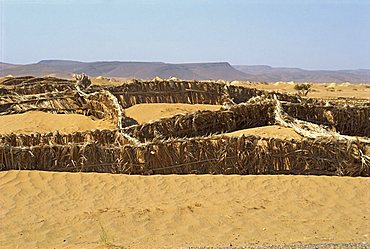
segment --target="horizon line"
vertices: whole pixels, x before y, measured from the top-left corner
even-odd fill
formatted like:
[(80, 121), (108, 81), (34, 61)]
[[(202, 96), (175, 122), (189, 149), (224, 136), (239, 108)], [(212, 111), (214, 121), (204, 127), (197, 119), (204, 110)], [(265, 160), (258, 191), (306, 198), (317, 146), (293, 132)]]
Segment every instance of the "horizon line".
[(355, 70), (370, 70), (370, 68), (355, 68), (333, 69), (308, 69), (303, 67), (291, 66), (274, 66), (267, 64), (233, 64), (227, 61), (209, 61), (187, 62), (169, 62), (159, 61), (143, 60), (139, 61), (133, 60), (105, 60), (87, 61), (71, 59), (43, 59), (36, 62), (26, 63), (14, 63), (10, 62), (0, 61), (1, 64), (17, 65), (21, 66), (28, 65), (37, 64), (44, 61), (63, 61), (67, 62), (90, 63), (115, 63), (113, 62), (120, 63), (157, 63), (177, 65), (186, 64), (219, 64), (226, 63), (232, 66), (262, 66), (274, 68), (279, 69), (299, 69), (309, 71), (332, 71)]

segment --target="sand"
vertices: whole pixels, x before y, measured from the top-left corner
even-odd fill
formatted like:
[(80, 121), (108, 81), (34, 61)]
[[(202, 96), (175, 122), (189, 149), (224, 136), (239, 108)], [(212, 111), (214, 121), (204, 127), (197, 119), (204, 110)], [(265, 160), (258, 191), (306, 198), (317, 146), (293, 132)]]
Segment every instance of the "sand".
[[(333, 98), (343, 97), (348, 98), (355, 98), (370, 99), (370, 84), (361, 84), (339, 83), (312, 83), (312, 91), (308, 93), (308, 97), (328, 99)], [(275, 90), (281, 92), (293, 93), (294, 94), (298, 92), (294, 88), (294, 83), (290, 82), (266, 83), (267, 84), (259, 83), (254, 83), (236, 82), (232, 85), (240, 86), (253, 87), (258, 89), (267, 90)]]
[[(0, 248), (106, 248), (116, 246), (120, 248), (176, 248), (190, 246), (238, 246), (254, 244), (315, 243), (336, 242), (370, 242), (370, 178), (364, 178), (313, 176), (252, 176), (172, 175), (138, 176), (84, 173), (71, 173), (32, 171), (0, 171)], [(54, 114), (39, 112), (28, 112), (23, 114), (0, 116), (0, 133), (22, 133), (58, 131), (64, 133), (94, 129), (114, 128), (113, 124), (106, 120), (96, 120), (82, 115), (70, 114)], [(172, 104), (140, 104), (127, 109), (126, 114), (141, 123), (180, 113), (185, 113), (201, 110), (216, 110), (219, 106)], [(265, 137), (301, 138), (292, 129), (276, 126), (265, 126), (228, 133), (229, 137), (244, 134), (253, 134)], [(347, 86), (340, 86), (347, 91), (327, 91), (326, 87), (308, 95), (319, 94), (323, 97), (345, 92), (349, 96), (354, 92), (358, 93), (358, 97), (367, 96), (369, 88), (360, 86), (358, 92)], [(283, 90), (293, 85), (269, 86)]]
[(370, 178), (364, 178), (313, 176), (222, 176), (200, 175), (135, 176), (87, 173), (59, 173), (35, 171), (9, 171), (0, 173), (0, 248), (102, 248), (109, 244), (129, 248), (177, 248), (183, 246), (211, 246), (244, 245), (254, 243), (260, 244), (346, 242), (370, 242), (370, 203)]
[(299, 140), (303, 138), (291, 128), (288, 128), (276, 125), (272, 125), (270, 126), (259, 127), (253, 128), (240, 130), (233, 132), (222, 134), (221, 135), (231, 136), (235, 136), (237, 137), (243, 135), (257, 135), (261, 137), (268, 138), (273, 137), (271, 138), (289, 139), (293, 138), (297, 140)]
[(158, 120), (165, 117), (170, 117), (177, 114), (182, 114), (189, 113), (201, 110), (217, 110), (222, 107), (219, 105), (194, 104), (162, 103), (154, 103), (152, 104), (138, 104), (126, 109), (125, 110), (125, 115), (134, 119), (140, 124), (152, 121)]
[(95, 129), (114, 129), (115, 127), (112, 121), (108, 120), (101, 120), (88, 116), (81, 115), (77, 114), (55, 114), (37, 111), (31, 111), (24, 113), (20, 114), (8, 115), (0, 116), (0, 134), (4, 134), (17, 133), (27, 134), (35, 132), (45, 133), (46, 132), (58, 131), (61, 133), (71, 133), (77, 131), (83, 131)]

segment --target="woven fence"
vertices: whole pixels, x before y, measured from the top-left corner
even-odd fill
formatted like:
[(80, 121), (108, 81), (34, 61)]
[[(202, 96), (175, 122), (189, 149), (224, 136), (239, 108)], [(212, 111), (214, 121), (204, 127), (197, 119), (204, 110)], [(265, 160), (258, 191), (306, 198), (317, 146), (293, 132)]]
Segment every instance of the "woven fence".
[(370, 137), (370, 107), (360, 106), (328, 106), (305, 104), (299, 104), (287, 103), (283, 104), (284, 110), (290, 115), (298, 119), (310, 122), (327, 126), (333, 129), (342, 134), (356, 136), (364, 136)]
[(150, 141), (156, 138), (162, 139), (174, 137), (180, 138), (185, 137), (205, 136), (206, 135), (223, 133), (237, 130), (250, 128), (268, 125), (273, 122), (273, 104), (270, 102), (260, 102), (262, 103), (248, 104), (242, 104), (231, 106), (230, 108), (213, 111), (199, 111), (194, 113), (177, 115), (169, 118), (163, 118), (157, 121), (152, 122), (139, 125), (134, 125), (123, 129), (124, 132), (138, 139), (143, 142)]
[[(274, 113), (275, 104), (271, 101), (267, 100), (266, 101), (258, 102), (251, 104), (244, 103), (216, 111), (201, 111), (193, 113), (177, 115), (169, 118), (165, 118), (152, 122), (139, 125), (135, 125), (125, 128), (124, 132), (138, 139), (143, 142), (151, 141), (155, 138), (163, 139), (202, 136), (222, 133), (245, 129), (275, 124)], [(354, 136), (359, 136), (370, 137), (370, 108), (362, 107), (344, 107), (334, 106), (328, 107), (320, 105), (303, 105), (286, 103), (283, 108), (288, 114), (294, 118), (326, 126), (337, 131), (342, 134)]]
[(178, 139), (149, 143), (139, 146), (126, 145), (122, 146), (103, 145), (94, 143), (58, 145), (42, 145), (27, 147), (0, 146), (0, 170), (9, 170), (14, 169), (66, 171), (75, 172), (79, 171), (132, 174), (299, 174), (369, 176), (369, 167), (363, 164), (363, 153), (366, 153), (366, 145), (355, 142), (322, 141), (306, 140), (299, 141), (276, 139), (266, 139), (254, 136), (241, 137), (211, 137), (187, 139)]
[(178, 103), (201, 104), (219, 104), (224, 102), (228, 98), (225, 94), (224, 85), (216, 83), (212, 84), (202, 82), (168, 81), (162, 81), (158, 82), (154, 81), (145, 81), (141, 82), (137, 82), (109, 88), (108, 90), (117, 97), (124, 109), (133, 105), (143, 103)]
[(253, 97), (264, 95), (267, 97), (271, 97), (276, 95), (279, 100), (294, 102), (299, 102), (300, 98), (295, 95), (286, 94), (270, 91), (260, 90), (252, 88), (233, 86), (221, 83), (202, 81), (177, 81), (165, 80), (163, 81), (137, 81), (119, 86), (104, 88), (116, 96), (123, 108), (127, 108), (136, 104), (147, 103), (176, 103), (199, 104), (215, 104), (219, 105), (230, 100), (236, 103), (241, 103), (246, 101)]
[[(72, 81), (60, 81), (54, 78), (24, 78), (19, 80), (6, 82), (8, 94), (0, 96), (0, 115), (36, 110), (60, 113), (78, 113), (112, 119), (121, 128), (120, 124), (129, 125), (128, 118), (122, 113), (122, 109), (139, 103), (165, 103), (218, 104), (229, 103), (217, 111), (203, 111), (166, 118), (153, 122), (125, 127), (121, 130), (99, 130), (66, 134), (55, 133), (22, 135), (0, 135), (0, 170), (21, 169), (31, 169), (65, 171), (87, 171), (113, 173), (142, 174), (187, 174), (192, 173), (205, 174), (315, 174), (361, 176), (369, 176), (369, 143), (354, 139), (345, 140), (323, 139), (305, 139), (301, 141), (253, 136), (228, 137), (211, 135), (244, 129), (275, 124), (275, 103), (270, 99), (274, 97), (283, 101), (283, 108), (291, 117), (327, 126), (347, 135), (370, 136), (370, 109), (363, 104), (347, 105), (332, 104), (327, 106), (325, 102), (308, 99), (301, 100), (297, 96), (264, 91), (251, 88), (236, 87), (221, 83), (190, 81), (139, 81), (114, 87), (93, 86), (85, 93), (78, 90)], [(243, 103), (257, 96), (264, 96), (247, 103)]]
[(62, 91), (73, 90), (75, 87), (75, 82), (73, 81), (62, 79), (51, 77), (46, 77), (42, 78), (29, 76), (23, 77), (17, 77), (8, 79), (2, 82), (3, 85), (8, 86), (8, 93), (19, 94), (24, 95), (28, 95), (52, 92), (58, 91)]
[(62, 134), (58, 132), (43, 133), (21, 134), (6, 134), (0, 135), (0, 145), (16, 147), (26, 147), (46, 145), (61, 145), (76, 144), (95, 143), (101, 145), (122, 145), (129, 144), (119, 131), (115, 130), (92, 130), (90, 131), (76, 132), (69, 134)]
[[(270, 101), (265, 101), (252, 104), (245, 104), (234, 105), (226, 109), (222, 109), (217, 111), (200, 111), (193, 113), (185, 114), (181, 114), (168, 118), (163, 118), (157, 121), (126, 127), (121, 131), (143, 142), (150, 142), (154, 140), (159, 140), (173, 138), (186, 138), (211, 135), (274, 124), (274, 104)], [(334, 124), (336, 129), (343, 134), (352, 135), (369, 136), (369, 110), (365, 108), (350, 107), (344, 108), (330, 107), (332, 112), (328, 113), (328, 107), (320, 106), (309, 106), (302, 108), (298, 105), (285, 105), (284, 109), (294, 117), (315, 123), (331, 126)], [(95, 142), (99, 144), (108, 144), (113, 143), (120, 132), (116, 130), (93, 130), (95, 131), (77, 132), (70, 134), (49, 133), (45, 134), (34, 133), (29, 135), (21, 134), (0, 135), (0, 144), (7, 144), (11, 146), (33, 146), (41, 143), (46, 144), (55, 144), (76, 143)], [(100, 108), (106, 108), (112, 112), (104, 111), (105, 115), (113, 119), (117, 114), (113, 108), (108, 108), (110, 104), (109, 100), (104, 101), (105, 95), (99, 95), (94, 103), (101, 105), (99, 98), (106, 104)], [(121, 145), (127, 144), (126, 139)], [(352, 117), (351, 121), (348, 121), (348, 117)], [(335, 119), (335, 123), (331, 122)]]
[(63, 92), (56, 92), (44, 94), (26, 95), (11, 95), (0, 98), (0, 115), (18, 114), (30, 111), (39, 111), (63, 114), (80, 114), (88, 116), (93, 116), (99, 119), (110, 119), (117, 123), (119, 114), (113, 103), (109, 92), (103, 90), (99, 92), (89, 95), (88, 97), (80, 95), (77, 91), (68, 90)]
[(84, 108), (85, 101), (77, 96), (76, 92), (70, 91), (63, 92), (58, 92), (51, 94), (23, 95), (9, 95), (9, 96), (0, 98), (0, 115), (15, 114), (36, 110), (59, 113), (82, 113), (88, 109)]

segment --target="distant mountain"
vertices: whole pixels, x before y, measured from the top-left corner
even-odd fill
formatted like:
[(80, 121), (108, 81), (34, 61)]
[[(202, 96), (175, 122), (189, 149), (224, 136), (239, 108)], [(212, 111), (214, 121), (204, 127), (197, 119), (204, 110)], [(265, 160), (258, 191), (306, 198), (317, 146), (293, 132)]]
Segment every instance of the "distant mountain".
[(249, 74), (252, 81), (265, 81), (269, 82), (284, 81), (307, 82), (342, 82), (365, 83), (370, 83), (370, 69), (346, 70), (305, 70), (298, 68), (275, 68), (268, 66), (264, 65), (258, 66), (234, 65), (234, 69), (235, 68), (245, 73)]
[(168, 78), (172, 76), (182, 79), (188, 80), (192, 79), (201, 80), (205, 80), (210, 79), (215, 80), (222, 79), (227, 80), (264, 81), (268, 82), (285, 81), (308, 82), (342, 82), (365, 83), (370, 83), (370, 69), (346, 70), (306, 70), (298, 68), (276, 68), (264, 65), (257, 65), (253, 66), (239, 65), (231, 66), (228, 62), (210, 63), (194, 63), (174, 64), (159, 62), (121, 62), (117, 61), (101, 62), (84, 62), (64, 60), (44, 60), (37, 63), (23, 65), (19, 65), (6, 63), (0, 63), (0, 78), (7, 75), (22, 76), (28, 75), (39, 76), (43, 76), (47, 75), (65, 78), (71, 78), (73, 73), (85, 73), (90, 76), (94, 77), (99, 76), (125, 78), (151, 79), (157, 76), (164, 78)]
[(168, 78), (172, 76), (187, 80), (194, 79), (202, 80), (211, 79), (239, 80), (248, 78), (248, 75), (233, 68), (230, 64), (225, 62), (217, 63), (200, 63), (178, 64), (171, 64), (159, 62), (120, 62), (116, 61), (108, 62), (85, 62), (58, 60), (44, 60), (34, 64), (22, 65), (13, 65), (10, 68), (9, 64), (0, 64), (0, 76), (12, 75), (17, 76), (31, 75), (38, 76), (50, 75), (59, 77), (70, 78), (73, 73), (84, 73), (93, 77), (100, 76), (127, 78), (151, 79), (157, 76), (164, 78)]

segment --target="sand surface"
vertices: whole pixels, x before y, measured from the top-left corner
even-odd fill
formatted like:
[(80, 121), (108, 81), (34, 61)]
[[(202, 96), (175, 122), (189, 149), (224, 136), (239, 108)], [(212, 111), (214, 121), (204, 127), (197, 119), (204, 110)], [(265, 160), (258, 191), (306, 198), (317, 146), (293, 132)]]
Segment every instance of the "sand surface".
[(150, 121), (154, 121), (164, 117), (170, 117), (177, 114), (183, 114), (197, 111), (202, 110), (217, 110), (222, 107), (219, 105), (194, 104), (162, 103), (154, 103), (152, 104), (138, 104), (126, 109), (125, 110), (125, 115), (134, 119), (140, 124), (145, 123)]
[(276, 125), (272, 125), (270, 126), (266, 126), (247, 129), (235, 131), (233, 132), (222, 134), (221, 135), (231, 136), (235, 136), (237, 137), (241, 135), (257, 135), (261, 137), (269, 138), (272, 137), (274, 138), (289, 139), (293, 138), (299, 140), (303, 138), (291, 128), (288, 128)]
[(56, 131), (57, 130), (61, 133), (71, 133), (77, 131), (83, 131), (95, 129), (114, 129), (115, 127), (112, 121), (106, 120), (100, 120), (95, 118), (77, 114), (55, 114), (37, 111), (31, 111), (24, 113), (20, 114), (8, 115), (0, 116), (0, 134), (4, 134), (17, 133), (27, 134), (35, 132), (40, 132), (40, 133)]
[[(370, 178), (363, 178), (312, 176), (247, 176), (175, 175), (137, 176), (83, 173), (61, 173), (34, 171), (8, 171), (0, 173), (0, 248), (106, 248), (116, 246), (120, 248), (176, 248), (188, 246), (219, 246), (257, 244), (309, 243), (340, 242), (370, 242)], [(25, 133), (58, 131), (62, 133), (95, 129), (113, 129), (114, 125), (108, 120), (95, 120), (90, 117), (74, 114), (54, 114), (39, 112), (28, 112), (23, 114), (0, 116), (0, 133)], [(193, 112), (199, 110), (216, 110), (221, 106), (207, 105), (163, 104), (140, 104), (126, 110), (126, 114), (141, 123), (181, 113)], [(342, 96), (347, 98), (352, 96), (370, 98), (370, 88), (363, 85), (346, 85), (329, 87), (324, 84), (315, 84), (314, 89), (308, 96), (326, 98)], [(276, 126), (265, 126), (228, 133), (229, 137), (244, 134), (252, 134), (266, 137), (301, 138), (292, 129)], [(265, 89), (295, 92), (293, 84), (252, 84), (248, 86)], [(101, 84), (109, 84), (102, 78)]]
[[(307, 97), (320, 98), (328, 99), (333, 98), (343, 97), (350, 98), (355, 98), (370, 99), (370, 84), (361, 84), (339, 83), (312, 83), (312, 91), (308, 93)], [(281, 92), (293, 93), (294, 94), (298, 92), (294, 89), (295, 83), (284, 82), (270, 83), (266, 84), (258, 83), (234, 82), (233, 85), (251, 87), (264, 90), (275, 90)]]
[(162, 248), (166, 246), (173, 248), (184, 246), (214, 246), (243, 245), (254, 243), (263, 244), (330, 242), (370, 242), (370, 205), (369, 178), (310, 176), (222, 176), (200, 175), (135, 176), (87, 173), (59, 173), (35, 171), (9, 171), (0, 173), (0, 248), (102, 248), (109, 244), (129, 248)]

